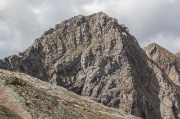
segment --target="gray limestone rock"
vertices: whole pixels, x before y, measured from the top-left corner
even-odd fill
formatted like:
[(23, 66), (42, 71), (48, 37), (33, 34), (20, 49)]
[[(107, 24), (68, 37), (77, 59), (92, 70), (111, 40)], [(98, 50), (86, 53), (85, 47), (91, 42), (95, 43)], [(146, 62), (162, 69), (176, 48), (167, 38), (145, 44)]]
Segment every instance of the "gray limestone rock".
[(116, 19), (110, 17), (103, 12), (99, 12), (88, 16), (79, 15), (64, 21), (44, 33), (41, 37), (36, 39), (31, 47), (30, 47), (23, 52), (6, 58), (0, 61), (0, 67), (4, 69), (26, 73), (41, 80), (49, 82), (53, 84), (64, 87), (80, 95), (88, 97), (109, 107), (113, 107), (121, 109), (129, 113), (146, 119), (179, 118), (179, 100), (179, 67), (180, 61), (177, 57), (179, 56), (166, 51), (158, 46), (153, 44), (143, 50), (140, 47), (134, 36), (130, 34), (128, 29), (124, 24), (120, 25)]

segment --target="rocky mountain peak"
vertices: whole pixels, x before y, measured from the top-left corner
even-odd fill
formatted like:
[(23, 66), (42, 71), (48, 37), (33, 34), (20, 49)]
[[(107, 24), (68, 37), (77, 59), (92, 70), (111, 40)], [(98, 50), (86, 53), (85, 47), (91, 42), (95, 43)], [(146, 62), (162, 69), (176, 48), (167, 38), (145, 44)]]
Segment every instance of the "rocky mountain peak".
[(155, 43), (153, 43), (149, 45), (145, 48), (144, 49), (149, 58), (150, 58), (154, 61), (166, 72), (169, 77), (176, 85), (180, 85), (179, 77), (180, 69), (179, 71), (180, 64), (179, 60), (177, 56), (177, 55), (174, 54), (169, 51), (165, 48), (164, 48), (159, 45)]
[[(133, 99), (138, 95), (142, 95), (142, 93), (138, 94), (137, 89), (133, 89), (138, 87), (138, 82), (140, 83), (142, 79), (148, 78), (144, 70), (140, 67), (141, 63), (146, 64), (145, 54), (138, 44), (135, 38), (130, 34), (125, 26), (118, 23), (117, 19), (109, 17), (109, 16), (101, 12), (86, 16), (81, 16), (83, 15), (76, 16), (64, 21), (47, 31), (39, 38), (34, 41), (33, 45), (18, 55), (11, 56), (4, 59), (2, 68), (14, 71), (23, 72), (47, 82), (64, 87), (80, 95), (87, 96), (107, 106), (112, 107), (121, 108), (126, 111), (138, 116), (147, 116), (141, 107), (143, 102), (137, 104), (133, 103), (136, 99)], [(146, 71), (150, 70), (147, 65), (145, 67)], [(140, 110), (143, 112), (140, 113), (134, 110)], [(131, 108), (136, 105), (140, 105), (133, 108)], [(140, 74), (140, 72), (144, 72), (144, 74)], [(130, 94), (128, 98), (126, 94)], [(139, 88), (143, 88), (141, 85)]]
[(94, 13), (91, 15), (89, 16), (100, 19), (106, 18), (109, 18), (110, 16), (105, 13), (101, 11), (100, 12)]
[(168, 66), (168, 64), (174, 63), (176, 58), (176, 56), (172, 53), (166, 49), (155, 43), (153, 43), (149, 45), (145, 48), (143, 49), (145, 50), (147, 55), (156, 62), (163, 68), (161, 69), (166, 69)]
[(155, 61), (157, 57), (157, 59), (162, 59), (163, 58), (167, 60), (168, 61), (163, 61), (166, 62), (171, 63), (175, 62), (176, 56), (165, 48), (164, 48), (159, 45), (155, 43), (153, 43), (149, 45), (145, 48), (145, 50), (148, 56), (154, 59)]
[(6, 58), (0, 61), (0, 67), (7, 70), (22, 72), (55, 85), (61, 86), (78, 94), (92, 99), (109, 107), (114, 107), (145, 119), (164, 118), (176, 118), (180, 112), (179, 108), (179, 104), (180, 97), (178, 93), (179, 80), (178, 63), (176, 56), (164, 48), (154, 43), (149, 45), (145, 49), (141, 49), (135, 37), (129, 33), (129, 31), (127, 27), (118, 23), (117, 19), (110, 17), (103, 12), (99, 12), (88, 16), (79, 15), (63, 21), (47, 31), (40, 37), (35, 40), (32, 46), (31, 46), (23, 52)]

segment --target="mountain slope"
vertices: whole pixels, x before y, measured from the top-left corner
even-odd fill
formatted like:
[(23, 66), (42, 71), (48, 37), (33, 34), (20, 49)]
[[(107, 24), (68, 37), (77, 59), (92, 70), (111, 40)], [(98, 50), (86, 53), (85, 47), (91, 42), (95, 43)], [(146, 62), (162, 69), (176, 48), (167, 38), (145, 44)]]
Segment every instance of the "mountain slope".
[[(117, 119), (136, 119), (136, 117), (129, 115), (121, 110), (111, 109), (95, 102), (87, 98), (79, 96), (65, 89), (58, 86), (53, 86), (51, 84), (44, 82), (25, 74), (12, 72), (3, 70), (0, 70), (0, 91), (1, 89), (0, 98), (0, 105), (1, 103), (0, 110), (1, 108), (0, 114), (0, 118), (6, 118), (8, 117), (14, 119), (50, 119), (50, 118), (57, 119), (73, 118), (74, 119), (110, 119), (108, 118)], [(14, 116), (15, 114), (20, 116)], [(4, 114), (2, 112), (3, 110)]]
[[(134, 36), (130, 35), (128, 28), (118, 23), (116, 19), (110, 17), (103, 12), (99, 12), (88, 16), (79, 15), (64, 21), (44, 33), (40, 38), (36, 39), (32, 46), (27, 49), (23, 52), (6, 58), (0, 61), (0, 67), (7, 70), (23, 72), (35, 77), (41, 80), (49, 82), (55, 85), (64, 87), (80, 95), (87, 96), (96, 101), (110, 107), (120, 108), (127, 112), (145, 119), (178, 118), (180, 113), (179, 108), (179, 87), (170, 80), (169, 75), (158, 62), (149, 56), (147, 51), (145, 52), (141, 49)], [(164, 102), (169, 101), (169, 104)], [(158, 58), (163, 58), (164, 56)]]
[(154, 75), (156, 75), (157, 79), (160, 89), (159, 94), (160, 106), (160, 110), (162, 118), (169, 119), (169, 118), (173, 119), (177, 119), (180, 118), (179, 113), (180, 115), (180, 108), (179, 110), (180, 104), (180, 86), (179, 88), (180, 73), (178, 69), (179, 65), (179, 59), (177, 56), (166, 49), (158, 45), (158, 44), (153, 43), (144, 48), (144, 49), (146, 53), (149, 58), (149, 66), (152, 67), (155, 73)]

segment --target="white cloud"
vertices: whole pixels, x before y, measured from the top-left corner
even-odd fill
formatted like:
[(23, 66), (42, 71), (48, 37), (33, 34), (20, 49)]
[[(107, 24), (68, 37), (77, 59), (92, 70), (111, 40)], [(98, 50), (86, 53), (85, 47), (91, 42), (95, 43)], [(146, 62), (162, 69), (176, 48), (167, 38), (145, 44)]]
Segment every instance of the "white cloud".
[(0, 44), (0, 48), (4, 48), (5, 44), (4, 46), (5, 43), (1, 41)]
[(167, 33), (164, 32), (160, 33), (148, 38), (146, 43), (142, 45), (146, 46), (151, 43), (155, 43), (159, 44), (163, 47), (171, 51), (172, 52), (177, 53), (175, 52), (180, 51), (180, 46), (179, 48), (180, 44), (180, 37), (175, 35), (171, 33)]
[(8, 6), (8, 0), (0, 0), (0, 10), (2, 10)]
[(141, 45), (143, 47), (151, 42), (156, 42), (174, 52), (180, 51), (177, 44), (180, 42), (180, 23), (179, 25), (180, 17), (180, 1), (176, 0), (127, 0), (70, 0), (50, 0), (33, 0), (29, 1), (23, 0), (0, 0), (0, 43), (3, 42), (3, 48), (0, 44), (0, 57), (7, 56), (11, 54), (18, 53), (18, 51), (22, 51), (26, 48), (32, 44), (33, 40), (41, 35), (45, 31), (64, 20), (79, 14), (89, 15), (95, 12), (103, 11), (109, 15), (118, 19), (119, 23), (124, 24), (128, 27), (130, 31), (137, 39)]
[(40, 8), (36, 8), (32, 7), (31, 9), (33, 12), (34, 13), (38, 15), (42, 13), (42, 10)]

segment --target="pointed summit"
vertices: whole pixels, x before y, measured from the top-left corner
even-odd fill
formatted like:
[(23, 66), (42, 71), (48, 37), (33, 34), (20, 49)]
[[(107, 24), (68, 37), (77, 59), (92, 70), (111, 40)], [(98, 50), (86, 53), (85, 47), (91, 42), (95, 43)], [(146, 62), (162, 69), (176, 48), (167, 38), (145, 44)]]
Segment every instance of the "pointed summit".
[(98, 12), (93, 14), (96, 14), (103, 15), (107, 16), (107, 14), (101, 11)]
[(145, 48), (144, 48), (146, 53), (150, 59), (151, 59), (160, 66), (163, 71), (166, 72), (167, 75), (172, 82), (177, 85), (180, 86), (180, 80), (179, 82), (180, 76), (179, 77), (180, 69), (180, 60), (178, 56), (179, 55), (176, 55), (170, 52), (170, 51), (155, 43), (153, 43), (149, 45)]
[[(151, 44), (144, 48), (145, 51), (148, 56), (154, 60), (160, 63), (161, 62), (162, 64), (162, 61), (165, 63), (171, 63), (175, 62), (176, 56), (171, 52), (165, 48), (164, 48), (161, 46), (155, 43), (151, 43)], [(163, 58), (164, 60), (162, 60)]]
[(101, 11), (93, 14), (92, 15), (104, 16), (108, 16), (109, 17), (107, 14)]

